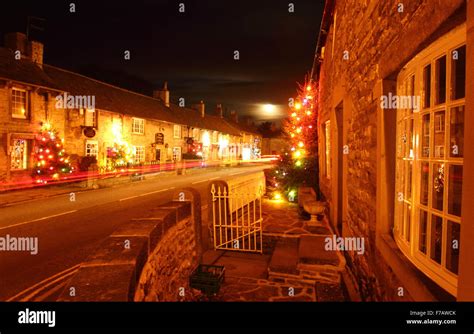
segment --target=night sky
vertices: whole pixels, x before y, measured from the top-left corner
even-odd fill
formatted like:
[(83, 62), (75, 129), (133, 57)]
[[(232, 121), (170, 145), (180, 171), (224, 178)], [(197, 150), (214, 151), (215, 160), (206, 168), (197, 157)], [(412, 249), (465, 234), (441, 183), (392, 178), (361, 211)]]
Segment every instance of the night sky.
[[(81, 1), (19, 1), (2, 1), (0, 13), (0, 34), (13, 31), (26, 32), (27, 16), (36, 16), (46, 19), (43, 31), (31, 30), (31, 36), (45, 43), (45, 63), (72, 70), (135, 91), (150, 94), (152, 89), (161, 87), (164, 80), (168, 81), (172, 101), (176, 102), (179, 97), (184, 97), (187, 107), (201, 100), (205, 100), (207, 112), (214, 112), (216, 103), (222, 103), (226, 111), (235, 110), (241, 115), (250, 114), (257, 120), (273, 119), (284, 116), (287, 99), (295, 94), (296, 82), (303, 82), (305, 74), (311, 69), (324, 4), (322, 0), (193, 0)], [(261, 105), (266, 103), (281, 105), (276, 115), (269, 115), (262, 111)], [(288, 13), (288, 3), (294, 3), (295, 13)], [(124, 50), (130, 50), (131, 60), (124, 60)], [(178, 12), (180, 2), (185, 4), (185, 13)], [(240, 60), (234, 60), (234, 50), (240, 51)], [(70, 2), (75, 4), (76, 13), (70, 13)]]

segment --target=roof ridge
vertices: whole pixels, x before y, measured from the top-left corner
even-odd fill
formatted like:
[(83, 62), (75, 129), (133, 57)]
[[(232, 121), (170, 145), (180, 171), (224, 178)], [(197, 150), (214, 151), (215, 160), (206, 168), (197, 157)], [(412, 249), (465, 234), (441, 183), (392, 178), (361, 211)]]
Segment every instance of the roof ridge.
[[(79, 73), (68, 70), (55, 66), (47, 64), (42, 65), (48, 67), (68, 73), (76, 75), (87, 79), (101, 84), (121, 90), (132, 94), (151, 99), (155, 101), (162, 102), (162, 100), (143, 94), (133, 91), (117, 86), (113, 85), (109, 83), (98, 80)], [(161, 104), (165, 107), (167, 106), (163, 103)]]

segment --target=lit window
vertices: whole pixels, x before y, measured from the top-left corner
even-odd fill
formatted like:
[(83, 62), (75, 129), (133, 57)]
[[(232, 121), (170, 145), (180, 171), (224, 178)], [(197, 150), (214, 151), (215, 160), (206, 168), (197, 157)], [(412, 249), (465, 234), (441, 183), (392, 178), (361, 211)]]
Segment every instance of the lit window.
[(331, 157), (330, 155), (331, 151), (330, 130), (330, 122), (329, 120), (325, 122), (324, 133), (325, 131), (325, 168), (326, 176), (329, 180), (330, 177), (331, 171)]
[(173, 129), (174, 137), (175, 138), (181, 138), (181, 126), (179, 125), (174, 125)]
[(396, 171), (396, 199), (394, 236), (400, 249), (418, 268), (434, 281), (453, 295), (457, 294), (457, 280), (460, 243), (462, 183), (463, 175), (465, 90), (465, 73), (466, 69), (465, 48), (466, 29), (464, 25), (444, 36), (424, 50), (405, 66), (397, 78), (397, 95), (407, 95), (409, 86), (414, 87), (413, 96), (420, 96), (424, 106), (419, 113), (409, 109), (398, 109), (397, 114)]
[(173, 160), (176, 161), (181, 161), (181, 147), (174, 147), (173, 150), (172, 155), (173, 153)]
[(27, 91), (22, 89), (14, 88), (12, 90), (12, 117), (14, 118), (25, 119), (28, 117), (27, 106)]
[(27, 140), (23, 139), (13, 139), (11, 146), (11, 164), (10, 166), (11, 170), (26, 170), (28, 167), (28, 144)]
[(144, 134), (144, 123), (145, 123), (144, 119), (134, 118), (132, 120), (132, 133), (137, 134)]
[(88, 156), (98, 157), (98, 142), (96, 141), (87, 140), (86, 142), (85, 151), (85, 155)]
[(84, 125), (88, 127), (96, 127), (97, 124), (96, 119), (96, 110), (94, 109), (85, 109), (84, 114), (85, 122), (84, 120)]
[(141, 163), (141, 162), (145, 161), (145, 150), (144, 146), (134, 146), (134, 162), (137, 163)]

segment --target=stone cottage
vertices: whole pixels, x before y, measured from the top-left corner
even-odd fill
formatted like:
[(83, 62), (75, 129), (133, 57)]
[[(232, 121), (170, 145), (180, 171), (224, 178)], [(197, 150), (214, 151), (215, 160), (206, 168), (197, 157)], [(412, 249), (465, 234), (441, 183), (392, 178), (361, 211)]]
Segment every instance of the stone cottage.
[(43, 44), (35, 41), (28, 41), (23, 33), (10, 33), (5, 35), (5, 47), (0, 49), (0, 183), (31, 183), (31, 171), (34, 164), (35, 137), (45, 125), (56, 130), (64, 141), (64, 147), (67, 153), (80, 159), (89, 156), (95, 157), (100, 167), (108, 166), (112, 150), (118, 145), (122, 147), (126, 146), (130, 152), (129, 163), (136, 165), (159, 165), (179, 162), (186, 153), (188, 157), (201, 157), (206, 161), (236, 161), (247, 155), (249, 159), (257, 159), (261, 140), (257, 131), (242, 124), (238, 124), (224, 117), (221, 106), (217, 106), (217, 115), (208, 114), (202, 101), (193, 108), (180, 107), (170, 102), (170, 93), (166, 85), (151, 96), (140, 94), (69, 71), (43, 63)]
[(420, 0), (356, 0), (326, 1), (316, 55), (314, 77), (320, 84), (319, 138), (320, 188), (329, 206), (329, 219), (339, 237), (365, 238), (365, 253), (345, 252), (350, 274), (346, 279), (357, 287), (355, 292), (364, 300), (413, 300), (417, 301), (448, 300), (474, 300), (474, 158), (474, 133), (468, 130), (474, 123), (474, 2), (461, 0), (442, 1)]

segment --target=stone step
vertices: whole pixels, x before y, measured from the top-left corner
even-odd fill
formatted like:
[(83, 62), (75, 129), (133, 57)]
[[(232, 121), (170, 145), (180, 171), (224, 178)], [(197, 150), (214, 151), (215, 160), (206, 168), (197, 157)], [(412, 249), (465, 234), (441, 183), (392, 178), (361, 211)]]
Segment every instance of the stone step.
[(327, 236), (310, 235), (308, 236), (302, 236), (300, 239), (298, 251), (298, 261), (297, 268), (300, 275), (303, 279), (312, 279), (319, 282), (340, 283), (341, 275), (345, 268), (345, 257), (338, 251), (325, 250), (325, 241)]
[(289, 274), (290, 275), (299, 275), (297, 268), (298, 260), (298, 238), (293, 238), (295, 239), (279, 240), (277, 241), (268, 268), (269, 272)]

